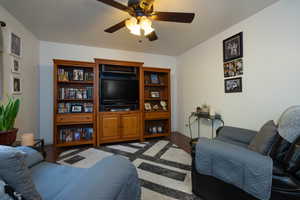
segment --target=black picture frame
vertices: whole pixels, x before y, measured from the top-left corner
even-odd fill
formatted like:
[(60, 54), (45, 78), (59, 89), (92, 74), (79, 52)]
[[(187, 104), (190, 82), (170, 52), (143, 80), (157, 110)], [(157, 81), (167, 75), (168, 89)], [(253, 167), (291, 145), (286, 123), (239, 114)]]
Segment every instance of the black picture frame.
[(243, 57), (243, 32), (241, 32), (231, 37), (224, 40), (223, 41), (223, 58), (224, 62), (226, 62), (234, 60)]
[(242, 77), (237, 77), (239, 78), (225, 79), (224, 82), (225, 93), (241, 93), (243, 90)]
[(10, 54), (16, 57), (21, 57), (21, 37), (20, 37), (14, 33), (12, 31), (10, 34)]

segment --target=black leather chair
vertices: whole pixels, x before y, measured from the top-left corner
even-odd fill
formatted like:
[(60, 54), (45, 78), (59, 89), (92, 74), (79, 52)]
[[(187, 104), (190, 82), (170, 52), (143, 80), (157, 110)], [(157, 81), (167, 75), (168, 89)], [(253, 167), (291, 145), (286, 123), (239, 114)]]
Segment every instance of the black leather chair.
[[(300, 142), (300, 137), (292, 144), (288, 142), (282, 138), (278, 135), (276, 139), (276, 142), (273, 146), (270, 155), (273, 160), (273, 174), (272, 187), (271, 200), (300, 200), (300, 147), (296, 145)], [(204, 175), (197, 172), (195, 165), (195, 145), (192, 149), (192, 189), (194, 194), (201, 197), (205, 200), (258, 200), (258, 199), (236, 187), (232, 185), (215, 178), (211, 176)], [(217, 131), (218, 134), (221, 129)]]

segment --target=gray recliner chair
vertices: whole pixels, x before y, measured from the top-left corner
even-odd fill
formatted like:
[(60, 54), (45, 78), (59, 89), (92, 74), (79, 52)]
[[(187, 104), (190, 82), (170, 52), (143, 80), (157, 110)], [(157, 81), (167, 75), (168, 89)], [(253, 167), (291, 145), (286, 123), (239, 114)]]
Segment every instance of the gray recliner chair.
[[(300, 107), (292, 107), (285, 112), (280, 119), (278, 125), (278, 133), (274, 138), (270, 147), (270, 149), (266, 154), (273, 159), (273, 168), (272, 183), (271, 200), (300, 200), (300, 146), (296, 145), (300, 143)], [(224, 181), (209, 175), (202, 174), (197, 170), (195, 158), (196, 156), (196, 146), (193, 147), (192, 154), (192, 185), (193, 193), (201, 197), (205, 200), (226, 200), (231, 199), (254, 200), (258, 200), (257, 198), (237, 187)], [(217, 130), (217, 136), (214, 140), (220, 141), (248, 149), (250, 144), (256, 136), (258, 132), (250, 130), (232, 127), (222, 127)]]

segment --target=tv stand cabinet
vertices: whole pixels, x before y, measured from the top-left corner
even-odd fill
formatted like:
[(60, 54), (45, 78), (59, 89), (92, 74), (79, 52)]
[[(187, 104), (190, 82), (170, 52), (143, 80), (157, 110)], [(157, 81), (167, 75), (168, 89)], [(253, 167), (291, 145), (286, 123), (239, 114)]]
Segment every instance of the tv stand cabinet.
[[(97, 75), (98, 79), (98, 95), (101, 94), (101, 89), (99, 86), (101, 82), (101, 79), (105, 73), (112, 76), (116, 76), (118, 75), (125, 76), (131, 73), (134, 73), (134, 77), (139, 81), (139, 98), (136, 106), (133, 107), (136, 109), (129, 111), (102, 111), (103, 106), (101, 106), (101, 96), (99, 97), (98, 104), (98, 110), (97, 117), (98, 121), (97, 136), (98, 134), (97, 141), (98, 145), (105, 143), (121, 142), (125, 141), (138, 140), (143, 140), (142, 128), (142, 112), (143, 106), (142, 99), (143, 97), (142, 92), (141, 81), (142, 69), (143, 63), (139, 62), (131, 62), (99, 59), (95, 59)], [(118, 107), (117, 103), (114, 107)]]
[(141, 115), (139, 111), (131, 111), (127, 112), (103, 112), (99, 113), (98, 122), (98, 132), (99, 130), (98, 144), (106, 143), (111, 142), (118, 142), (132, 140), (141, 140), (141, 129), (140, 131), (141, 124), (140, 115)]

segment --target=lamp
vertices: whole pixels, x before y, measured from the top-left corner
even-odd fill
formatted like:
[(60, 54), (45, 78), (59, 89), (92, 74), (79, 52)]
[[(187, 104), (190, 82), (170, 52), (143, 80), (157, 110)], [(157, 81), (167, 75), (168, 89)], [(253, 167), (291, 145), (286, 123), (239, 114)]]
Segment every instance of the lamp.
[(131, 18), (127, 20), (126, 20), (125, 24), (128, 29), (129, 29), (132, 34), (140, 36), (141, 34), (141, 28), (139, 24), (138, 23), (137, 19), (134, 17)]
[(21, 145), (24, 146), (34, 146), (34, 134), (32, 133), (24, 133), (23, 135), (22, 133), (21, 140)]
[(153, 32), (154, 30), (152, 27), (152, 21), (147, 18), (148, 17), (145, 16), (141, 17), (140, 21), (140, 25), (141, 27), (144, 31), (144, 35), (146, 36)]

